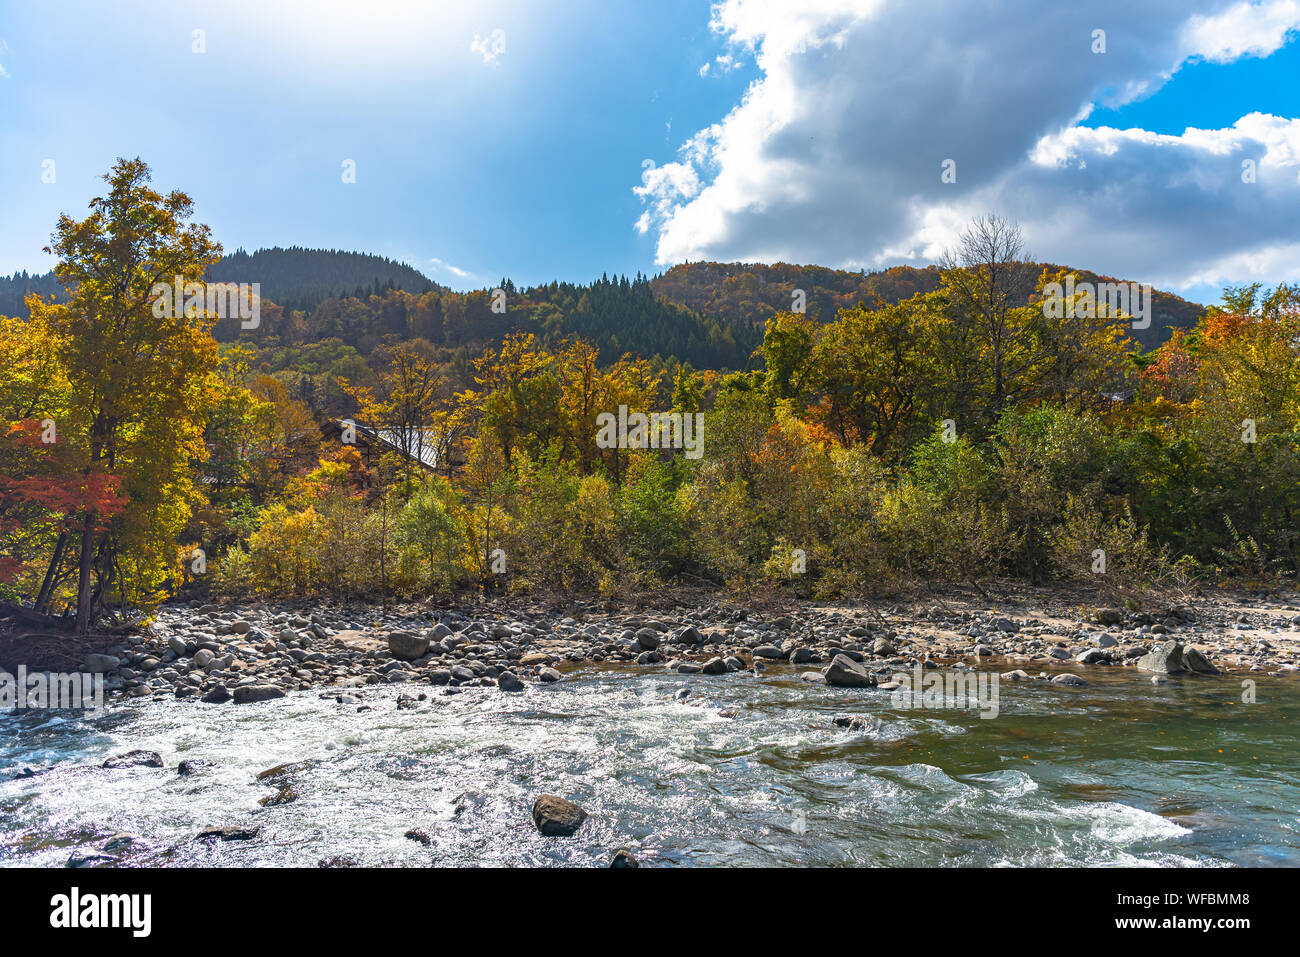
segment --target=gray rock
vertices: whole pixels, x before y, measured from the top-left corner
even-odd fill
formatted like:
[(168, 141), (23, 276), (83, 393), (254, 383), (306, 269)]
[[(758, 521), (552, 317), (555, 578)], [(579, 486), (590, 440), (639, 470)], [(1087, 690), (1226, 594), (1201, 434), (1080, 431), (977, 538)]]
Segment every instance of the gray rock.
[(268, 684), (254, 684), (236, 687), (233, 693), (233, 700), (234, 704), (247, 703), (253, 703), (286, 697), (286, 692), (277, 686)]
[(1184, 672), (1189, 670), (1184, 662), (1182, 646), (1176, 641), (1170, 640), (1156, 645), (1146, 654), (1138, 659), (1137, 666), (1138, 670), (1161, 674), (1171, 674)]
[(1077, 687), (1084, 686), (1087, 682), (1073, 674), (1066, 673), (1059, 674), (1051, 679), (1051, 683), (1056, 685)]
[(200, 701), (206, 703), (225, 703), (231, 700), (232, 696), (230, 692), (224, 684), (218, 684), (205, 694), (200, 697)]
[(609, 865), (610, 869), (616, 869), (639, 868), (639, 863), (633, 854), (628, 850), (624, 848), (620, 848), (614, 854)]
[(874, 686), (876, 682), (873, 676), (861, 665), (842, 654), (837, 654), (824, 672), (827, 685), (842, 687), (852, 687), (861, 688)]
[(427, 637), (404, 631), (394, 631), (387, 634), (387, 639), (389, 651), (392, 656), (400, 660), (412, 661), (422, 657), (428, 652), (430, 643)]
[(516, 675), (509, 671), (505, 671), (500, 674), (497, 680), (498, 687), (501, 691), (508, 692), (519, 692), (525, 689), (523, 682)]
[(1209, 674), (1221, 674), (1220, 670), (1216, 667), (1197, 649), (1187, 645), (1183, 652), (1183, 659), (1186, 666), (1194, 673)]
[(121, 665), (121, 660), (114, 656), (105, 654), (93, 653), (87, 655), (83, 661), (83, 671), (95, 674), (101, 674), (117, 670)]
[(718, 675), (725, 674), (728, 669), (724, 660), (718, 657), (714, 657), (705, 662), (701, 669), (702, 673), (708, 675)]

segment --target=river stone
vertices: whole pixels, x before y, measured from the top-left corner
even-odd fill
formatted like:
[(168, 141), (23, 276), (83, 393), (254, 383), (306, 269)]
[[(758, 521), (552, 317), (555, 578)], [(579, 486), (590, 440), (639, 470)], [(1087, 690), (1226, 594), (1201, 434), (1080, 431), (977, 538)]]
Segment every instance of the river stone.
[(792, 664), (804, 664), (812, 661), (813, 655), (810, 649), (804, 647), (800, 647), (791, 650), (788, 661)]
[(1137, 660), (1137, 666), (1139, 670), (1161, 674), (1170, 674), (1183, 672), (1189, 670), (1184, 661), (1182, 646), (1176, 641), (1170, 640), (1154, 646), (1151, 651)]
[(231, 700), (232, 696), (227, 687), (223, 684), (218, 684), (205, 694), (200, 697), (200, 701), (206, 703), (225, 703)]
[(509, 671), (504, 671), (499, 676), (497, 680), (498, 687), (501, 691), (508, 692), (518, 692), (523, 691), (525, 687), (523, 683), (516, 675)]
[(539, 670), (538, 675), (539, 679), (543, 682), (548, 683), (559, 682), (562, 678), (562, 674), (556, 669), (549, 667), (544, 667)]
[(647, 627), (641, 629), (636, 632), (635, 636), (637, 644), (645, 651), (653, 651), (657, 649), (661, 641), (660, 633), (652, 628)]
[(614, 853), (609, 866), (612, 869), (618, 869), (639, 868), (639, 863), (633, 854), (625, 848), (620, 848)]
[(117, 670), (121, 665), (120, 659), (112, 655), (93, 653), (87, 655), (83, 661), (83, 671), (95, 674), (101, 674)]
[(872, 646), (872, 654), (879, 656), (892, 656), (895, 652), (895, 648), (887, 639), (880, 637), (875, 640)]
[(177, 636), (170, 636), (167, 642), (170, 649), (179, 657), (184, 656), (187, 649), (187, 645), (184, 639)]
[(753, 655), (758, 658), (775, 659), (781, 659), (783, 656), (782, 650), (778, 647), (773, 645), (761, 645), (753, 649)]
[(394, 631), (387, 634), (388, 649), (391, 655), (397, 659), (410, 661), (423, 657), (428, 651), (430, 642), (428, 638), (405, 631)]
[(546, 836), (569, 836), (575, 833), (587, 818), (587, 813), (575, 803), (554, 795), (543, 794), (536, 799), (533, 809), (533, 819), (540, 833)]
[(147, 767), (160, 768), (164, 766), (162, 757), (156, 752), (145, 750), (134, 750), (111, 757), (102, 764), (102, 768), (113, 769), (139, 767)]
[(286, 697), (286, 693), (280, 688), (274, 685), (266, 684), (255, 684), (236, 687), (233, 693), (233, 702), (237, 704), (242, 703), (252, 703)]
[(1209, 674), (1221, 674), (1220, 670), (1216, 667), (1196, 648), (1188, 646), (1184, 648), (1183, 659), (1186, 666), (1194, 673)]
[(228, 827), (210, 827), (205, 829), (197, 836), (195, 840), (220, 840), (224, 841), (249, 840), (255, 837), (260, 832), (260, 827), (243, 827), (232, 826)]
[(842, 687), (870, 687), (875, 684), (875, 680), (863, 666), (842, 654), (837, 654), (824, 672), (827, 685)]
[(834, 718), (833, 723), (836, 727), (845, 728), (852, 730), (866, 730), (874, 728), (875, 722), (869, 717), (857, 715), (842, 715)]
[(710, 675), (718, 675), (725, 674), (728, 670), (725, 662), (720, 657), (714, 657), (705, 662), (701, 670), (703, 674)]
[(676, 641), (685, 644), (700, 644), (704, 642), (704, 638), (694, 626), (686, 626), (679, 631), (676, 636)]
[(1051, 683), (1056, 685), (1077, 687), (1084, 686), (1087, 682), (1073, 674), (1066, 673), (1058, 675), (1051, 679)]

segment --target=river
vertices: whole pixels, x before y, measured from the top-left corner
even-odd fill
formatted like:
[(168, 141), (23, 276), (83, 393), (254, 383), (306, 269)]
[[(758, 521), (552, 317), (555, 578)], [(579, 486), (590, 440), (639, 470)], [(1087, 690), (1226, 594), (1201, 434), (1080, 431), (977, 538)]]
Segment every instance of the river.
[[(161, 698), (115, 703), (99, 717), (33, 711), (0, 716), (0, 864), (56, 866), (96, 853), (113, 834), (134, 838), (118, 858), (121, 865), (306, 865), (337, 857), (365, 865), (604, 865), (617, 847), (628, 847), (648, 865), (1300, 866), (1300, 764), (1296, 733), (1300, 685), (1294, 678), (1256, 678), (1256, 703), (1243, 703), (1241, 677), (1193, 677), (1157, 685), (1130, 669), (1088, 668), (1082, 689), (1035, 682), (1001, 682), (999, 715), (990, 721), (972, 710), (894, 710), (887, 692), (809, 686), (787, 669), (709, 677), (638, 668), (587, 666), (571, 669), (563, 681), (513, 694), (475, 687), (451, 696), (427, 685), (362, 688), (360, 704), (312, 691), (251, 705), (207, 705)], [(577, 801), (592, 816), (574, 838), (542, 838), (530, 819), (532, 801), (546, 791)], [(254, 775), (279, 763), (315, 761), (291, 777), (297, 800), (268, 808), (257, 802), (277, 792)], [(160, 752), (166, 768), (101, 769), (105, 758), (136, 748)], [(251, 841), (195, 841), (205, 826), (260, 826)], [(869, 715), (874, 726), (864, 731), (837, 728), (831, 719), (842, 714)], [(175, 768), (185, 758), (212, 762), (205, 771), (182, 777)], [(414, 709), (396, 708), (402, 693), (429, 696)], [(428, 845), (403, 837), (412, 828), (428, 834)], [(13, 777), (23, 767), (50, 768), (34, 777)]]

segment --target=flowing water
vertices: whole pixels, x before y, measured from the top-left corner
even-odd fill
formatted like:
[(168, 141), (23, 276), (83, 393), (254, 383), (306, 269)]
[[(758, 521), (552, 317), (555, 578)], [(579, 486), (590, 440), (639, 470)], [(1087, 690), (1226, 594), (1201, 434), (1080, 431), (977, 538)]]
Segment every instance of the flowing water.
[[(118, 858), (125, 865), (306, 865), (341, 856), (363, 865), (587, 865), (607, 863), (612, 850), (626, 845), (644, 862), (660, 865), (1300, 865), (1300, 764), (1296, 736), (1300, 680), (1259, 678), (1255, 704), (1243, 703), (1241, 678), (1196, 678), (1156, 686), (1132, 670), (1087, 669), (1084, 688), (1002, 682), (999, 717), (988, 720), (969, 710), (895, 710), (887, 692), (809, 686), (788, 670), (706, 677), (587, 665), (570, 671), (564, 681), (513, 695), (477, 688), (446, 696), (440, 688), (385, 686), (362, 689), (361, 706), (313, 691), (252, 705), (208, 705), (161, 699), (117, 704), (99, 717), (30, 712), (0, 716), (0, 864), (57, 865), (96, 853), (110, 836), (126, 833), (135, 840)], [(530, 819), (532, 801), (544, 791), (575, 799), (592, 816), (573, 838), (542, 838)], [(314, 761), (291, 777), (297, 800), (268, 808), (257, 803), (277, 790), (254, 776), (275, 764)], [(167, 768), (101, 769), (106, 757), (137, 748), (159, 751)], [(207, 826), (260, 826), (252, 840), (219, 842), (193, 840)], [(852, 712), (876, 719), (868, 731), (836, 728), (831, 718)], [(183, 759), (206, 759), (212, 766), (186, 778), (175, 770)], [(400, 693), (429, 695), (414, 711), (395, 707)], [(415, 827), (430, 835), (427, 847), (402, 836)], [(34, 777), (13, 777), (23, 767), (50, 768)]]

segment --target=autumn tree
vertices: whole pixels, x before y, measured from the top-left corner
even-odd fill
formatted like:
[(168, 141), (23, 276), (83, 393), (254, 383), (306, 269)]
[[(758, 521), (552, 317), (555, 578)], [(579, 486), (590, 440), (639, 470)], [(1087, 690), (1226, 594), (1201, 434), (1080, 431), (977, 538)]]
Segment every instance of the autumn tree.
[(206, 226), (189, 222), (194, 209), (190, 198), (178, 190), (164, 196), (151, 188), (148, 166), (141, 159), (119, 160), (105, 177), (108, 194), (90, 202), (90, 215), (81, 221), (61, 215), (48, 250), (60, 258), (54, 273), (69, 294), (67, 303), (33, 303), (33, 315), (49, 325), (58, 343), (58, 360), (70, 384), (68, 405), (59, 438), (73, 447), (83, 475), (119, 475), (129, 506), (105, 528), (93, 502), (78, 517), (77, 629), (86, 633), (96, 607), (114, 591), (120, 599), (149, 603), (168, 574), (175, 532), (184, 524), (195, 496), (189, 465), (207, 455), (201, 438), (209, 396), (209, 376), (217, 362), (217, 345), (210, 334), (211, 318), (201, 309), (164, 308), (154, 288), (178, 281), (197, 284), (221, 252)]

